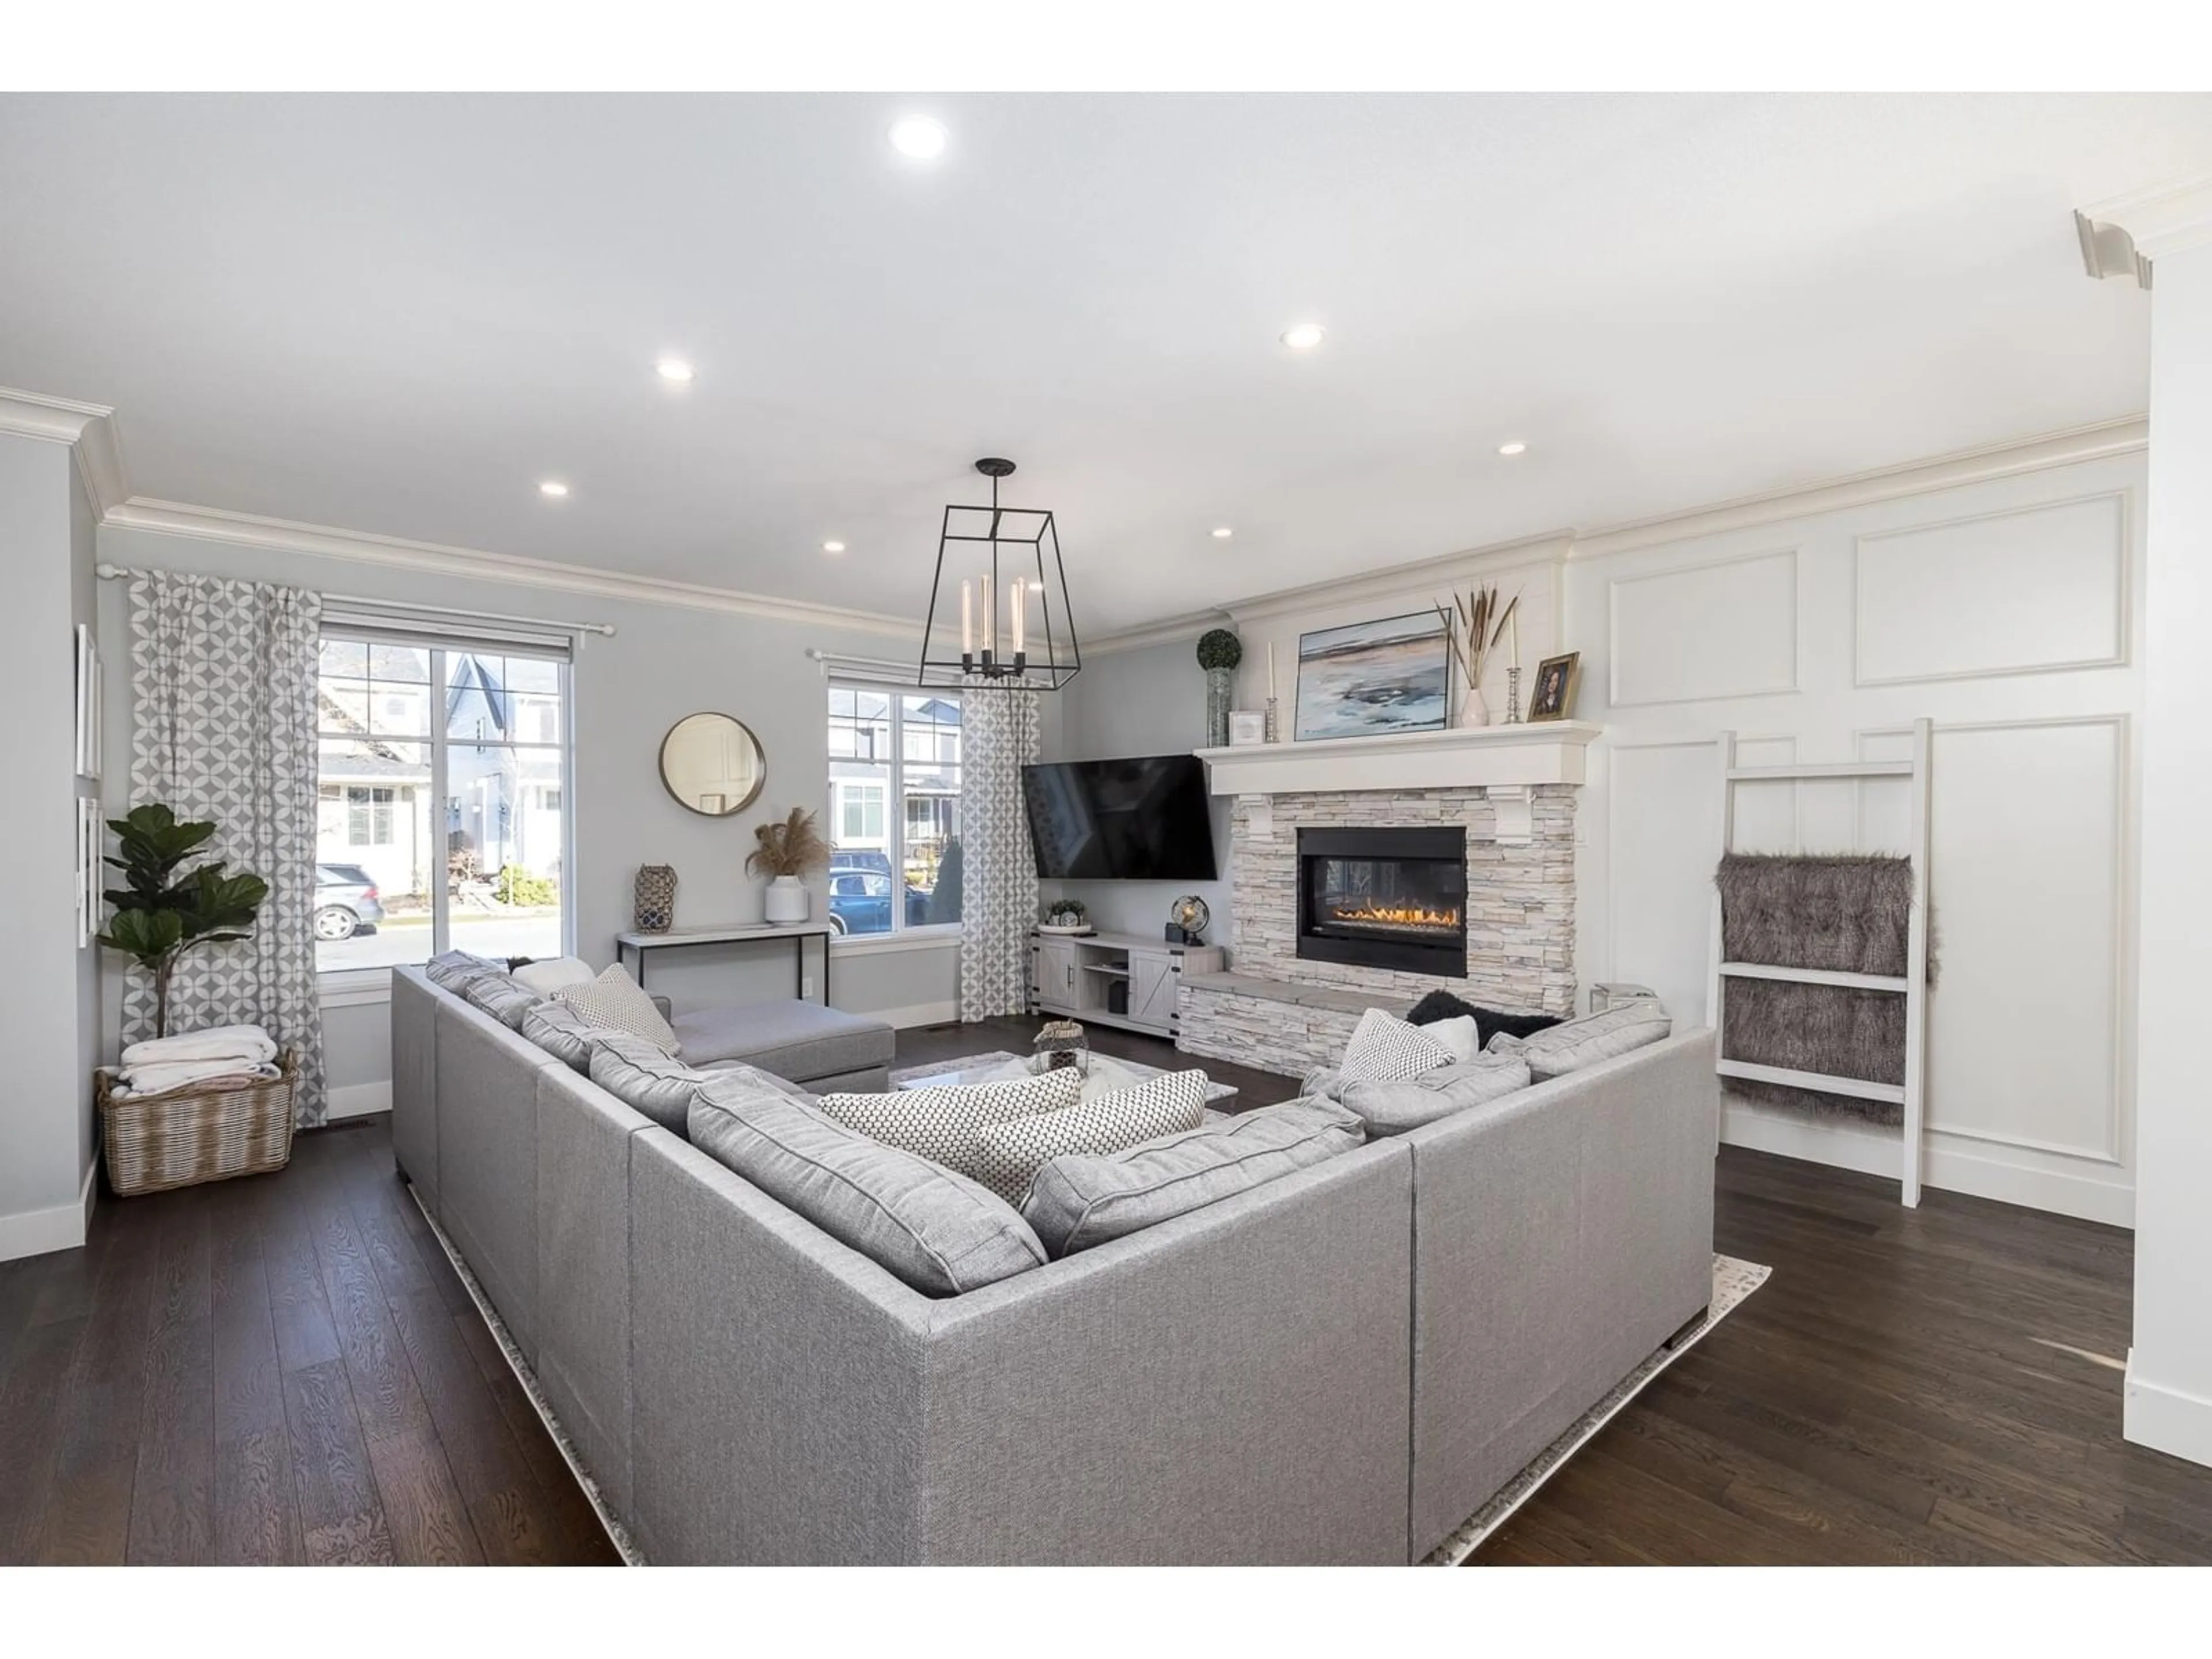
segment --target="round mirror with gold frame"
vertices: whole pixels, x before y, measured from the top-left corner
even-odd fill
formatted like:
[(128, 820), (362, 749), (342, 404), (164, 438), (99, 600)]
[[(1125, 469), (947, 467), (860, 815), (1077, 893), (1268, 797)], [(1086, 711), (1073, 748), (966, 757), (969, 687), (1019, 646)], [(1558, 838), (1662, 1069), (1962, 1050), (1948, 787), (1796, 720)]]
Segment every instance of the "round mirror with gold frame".
[(659, 751), (661, 780), (672, 799), (689, 810), (710, 817), (727, 817), (740, 811), (751, 804), (765, 784), (766, 767), (763, 751), (755, 734), (743, 723), (726, 714), (705, 711), (684, 717), (670, 728)]

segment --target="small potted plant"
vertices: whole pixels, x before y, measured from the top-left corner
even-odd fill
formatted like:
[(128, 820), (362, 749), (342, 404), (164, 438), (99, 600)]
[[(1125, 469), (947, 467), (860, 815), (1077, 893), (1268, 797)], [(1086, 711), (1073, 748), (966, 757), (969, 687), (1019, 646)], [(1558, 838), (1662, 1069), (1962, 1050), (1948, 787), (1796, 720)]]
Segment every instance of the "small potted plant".
[(1203, 634), (1196, 643), (1196, 658), (1206, 678), (1207, 745), (1211, 747), (1225, 747), (1229, 742), (1229, 716), (1233, 698), (1235, 671), (1242, 661), (1243, 649), (1239, 636), (1226, 629), (1216, 628)]
[(810, 919), (810, 896), (803, 878), (828, 870), (830, 849), (820, 836), (813, 813), (795, 806), (786, 818), (755, 827), (756, 848), (745, 859), (747, 874), (770, 878), (765, 896), (764, 915), (769, 923), (799, 923)]
[(1082, 901), (1072, 898), (1063, 898), (1050, 902), (1046, 908), (1042, 927), (1045, 931), (1069, 933), (1088, 933), (1091, 929), (1087, 916), (1087, 908)]

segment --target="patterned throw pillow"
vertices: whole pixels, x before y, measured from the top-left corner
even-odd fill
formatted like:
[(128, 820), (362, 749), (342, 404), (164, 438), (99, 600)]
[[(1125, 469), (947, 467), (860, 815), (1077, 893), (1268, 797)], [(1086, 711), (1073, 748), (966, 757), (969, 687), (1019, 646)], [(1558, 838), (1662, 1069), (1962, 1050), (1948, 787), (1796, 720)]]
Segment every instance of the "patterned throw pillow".
[(880, 1142), (924, 1157), (958, 1171), (970, 1169), (975, 1141), (985, 1128), (1007, 1121), (1061, 1110), (1079, 1103), (1084, 1078), (1072, 1067), (1059, 1067), (1039, 1075), (985, 1084), (942, 1085), (880, 1093), (830, 1093), (816, 1101), (817, 1109), (833, 1121)]
[(564, 986), (553, 993), (554, 1000), (569, 1006), (594, 1027), (628, 1032), (655, 1043), (671, 1055), (680, 1052), (676, 1033), (652, 1000), (621, 966), (610, 967), (599, 978), (584, 984)]
[(1453, 1061), (1451, 1051), (1413, 1025), (1378, 1008), (1365, 1011), (1348, 1042), (1338, 1074), (1343, 1082), (1406, 1080)]
[(1201, 1069), (1174, 1073), (1056, 1111), (1003, 1122), (984, 1129), (975, 1142), (971, 1164), (962, 1171), (1018, 1207), (1038, 1170), (1050, 1159), (1069, 1153), (1105, 1154), (1121, 1151), (1158, 1137), (1197, 1128), (1203, 1123), (1207, 1078)]

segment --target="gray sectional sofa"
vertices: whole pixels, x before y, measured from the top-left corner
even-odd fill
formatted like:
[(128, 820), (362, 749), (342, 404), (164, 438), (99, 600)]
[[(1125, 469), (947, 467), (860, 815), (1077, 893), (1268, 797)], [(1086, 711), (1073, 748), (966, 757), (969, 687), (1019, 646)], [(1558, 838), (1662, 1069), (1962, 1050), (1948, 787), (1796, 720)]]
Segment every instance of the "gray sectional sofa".
[(394, 972), (394, 1144), (398, 1161), (496, 1306), (603, 1493), (650, 1560), (671, 1563), (1402, 1563), (1420, 1559), (1626, 1374), (1696, 1317), (1709, 1298), (1717, 1093), (1711, 1032), (1693, 1031), (1368, 1144), (1244, 1193), (956, 1297), (927, 1297), (468, 1002), (406, 968)]

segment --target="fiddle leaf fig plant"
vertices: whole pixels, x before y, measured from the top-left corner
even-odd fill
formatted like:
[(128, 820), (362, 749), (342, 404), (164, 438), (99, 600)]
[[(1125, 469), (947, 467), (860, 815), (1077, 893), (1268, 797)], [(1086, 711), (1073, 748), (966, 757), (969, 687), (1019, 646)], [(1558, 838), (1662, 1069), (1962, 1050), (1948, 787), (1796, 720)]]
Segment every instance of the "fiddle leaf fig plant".
[(134, 959), (155, 981), (156, 1036), (166, 1036), (170, 985), (178, 963), (195, 948), (248, 939), (270, 884), (258, 874), (227, 872), (225, 860), (206, 860), (188, 871), (182, 869), (217, 832), (214, 822), (179, 820), (170, 806), (157, 804), (141, 806), (107, 824), (118, 837), (119, 856), (107, 856), (104, 862), (123, 872), (125, 886), (106, 890), (104, 896), (114, 909), (99, 942)]

